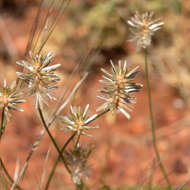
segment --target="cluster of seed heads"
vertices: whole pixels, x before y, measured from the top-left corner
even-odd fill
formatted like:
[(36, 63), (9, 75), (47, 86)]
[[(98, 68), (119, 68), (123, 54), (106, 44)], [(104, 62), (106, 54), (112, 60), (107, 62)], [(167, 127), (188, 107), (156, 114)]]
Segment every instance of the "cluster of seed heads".
[(29, 91), (29, 95), (33, 95), (33, 93), (36, 97), (36, 102), (41, 101), (45, 103), (46, 103), (46, 99), (45, 98), (46, 96), (52, 100), (56, 99), (51, 95), (51, 91), (57, 88), (57, 83), (60, 79), (58, 75), (55, 72), (56, 70), (60, 65), (61, 64), (51, 65), (53, 57), (52, 53), (48, 53), (45, 55), (35, 55), (34, 56), (32, 52), (30, 52), (30, 60), (28, 61), (24, 60), (20, 61), (17, 61), (17, 64), (23, 67), (27, 70), (23, 72), (17, 72), (18, 78), (24, 81), (28, 86)]
[(84, 131), (85, 130), (86, 130), (98, 128), (98, 126), (88, 126), (89, 123), (94, 120), (97, 115), (98, 114), (95, 114), (89, 117), (87, 116), (87, 112), (89, 107), (89, 103), (84, 109), (79, 106), (80, 107), (76, 107), (70, 106), (70, 114), (67, 116), (60, 116), (61, 121), (65, 124), (66, 124), (67, 129), (72, 131), (77, 132), (77, 135), (81, 135), (92, 136)]
[(84, 177), (88, 177), (88, 170), (89, 166), (87, 165), (87, 161), (91, 153), (93, 148), (91, 147), (82, 147), (78, 146), (77, 148), (69, 152), (66, 152), (67, 160), (68, 164), (71, 169), (71, 175), (73, 183), (79, 185), (81, 184), (83, 176)]
[(128, 71), (127, 65), (127, 61), (122, 62), (121, 59), (116, 67), (112, 61), (111, 60), (111, 64), (112, 68), (111, 73), (102, 68), (101, 71), (104, 73), (103, 78), (106, 80), (100, 80), (101, 84), (102, 82), (104, 86), (105, 87), (99, 91), (103, 94), (102, 96), (98, 96), (99, 98), (105, 101), (105, 103), (98, 108), (97, 111), (104, 110), (109, 110), (113, 113), (117, 111), (121, 112), (122, 113), (129, 119), (130, 119), (130, 115), (127, 111), (131, 112), (133, 108), (129, 105), (136, 103), (135, 97), (130, 96), (132, 93), (137, 92), (142, 88), (142, 84), (132, 82), (134, 78), (138, 72), (139, 67), (135, 67), (132, 71)]
[[(134, 79), (138, 72), (139, 67), (138, 66), (131, 70), (128, 70), (127, 61), (122, 61), (120, 60), (116, 66), (111, 60), (111, 73), (102, 68), (101, 70), (104, 74), (103, 76), (104, 80), (100, 80), (104, 87), (100, 90), (101, 94), (99, 98), (105, 101), (97, 110), (98, 112), (102, 110), (105, 111), (111, 111), (112, 113), (121, 112), (126, 118), (130, 119), (130, 112), (132, 111), (132, 107), (130, 104), (136, 103), (135, 97), (132, 96), (133, 93), (138, 92), (142, 88), (142, 84), (133, 82)], [(36, 100), (36, 106), (38, 102), (47, 103), (46, 98), (47, 97), (52, 100), (56, 100), (52, 95), (52, 91), (57, 88), (57, 84), (60, 79), (55, 70), (61, 65), (59, 64), (52, 65), (53, 54), (49, 53), (42, 55), (34, 54), (30, 51), (30, 56), (28, 60), (17, 61), (17, 64), (23, 67), (23, 72), (17, 72), (18, 79), (22, 81), (26, 84), (28, 91), (27, 95), (31, 96), (34, 95)], [(155, 31), (159, 30), (164, 23), (159, 20), (161, 19), (153, 20), (152, 21), (153, 13), (145, 13), (141, 15), (137, 13), (129, 20), (126, 22), (130, 25), (133, 36), (131, 40), (136, 42), (137, 49), (146, 48), (151, 45), (151, 39)], [(60, 116), (61, 121), (67, 126), (63, 128), (75, 132), (78, 136), (83, 135), (92, 136), (86, 132), (86, 130), (98, 128), (97, 126), (89, 126), (90, 123), (97, 118), (98, 114), (95, 114), (91, 116), (87, 116), (87, 112), (89, 107), (89, 104), (83, 108), (70, 106), (70, 113), (66, 116)], [(72, 180), (76, 184), (81, 184), (81, 179), (83, 175), (87, 176), (86, 167), (86, 163), (92, 149), (85, 149), (77, 145), (73, 151), (65, 153), (67, 157), (67, 162), (71, 169)], [(9, 88), (4, 80), (4, 85), (0, 92), (0, 109), (4, 109), (7, 116), (10, 116), (9, 112), (12, 110), (24, 111), (16, 105), (25, 102), (23, 92), (17, 88), (15, 81)]]
[(5, 113), (5, 115), (9, 117), (11, 116), (9, 110), (11, 110), (24, 111), (24, 110), (18, 107), (17, 108), (17, 104), (23, 103), (26, 101), (23, 98), (23, 93), (18, 91), (16, 88), (16, 81), (13, 82), (12, 85), (8, 86), (6, 80), (4, 80), (4, 84), (2, 89), (0, 91), (0, 109), (4, 109)]
[(161, 29), (161, 27), (165, 24), (159, 19), (157, 19), (153, 20), (153, 17), (154, 13), (152, 12), (147, 12), (141, 15), (137, 12), (136, 13), (131, 19), (127, 21), (128, 25), (131, 27), (131, 31), (133, 35), (131, 39), (131, 41), (135, 41), (136, 42), (137, 50), (144, 48), (144, 49), (151, 45), (152, 37), (157, 30)]

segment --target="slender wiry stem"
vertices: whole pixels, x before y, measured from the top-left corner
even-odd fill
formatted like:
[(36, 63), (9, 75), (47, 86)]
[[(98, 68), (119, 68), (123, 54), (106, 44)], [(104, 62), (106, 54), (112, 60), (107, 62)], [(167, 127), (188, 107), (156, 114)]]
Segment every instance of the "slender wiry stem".
[(54, 122), (57, 117), (66, 106), (69, 102), (73, 96), (76, 92), (87, 77), (88, 76), (88, 72), (86, 72), (83, 76), (77, 83), (71, 92), (68, 97), (64, 102), (57, 110), (50, 122), (48, 123), (48, 127), (49, 126)]
[(41, 119), (44, 127), (46, 131), (48, 134), (48, 135), (53, 143), (53, 145), (54, 145), (62, 160), (68, 172), (71, 173), (71, 172), (68, 166), (67, 165), (66, 161), (61, 152), (61, 151), (58, 146), (53, 136), (52, 136), (50, 131), (49, 130), (43, 115), (40, 105), (39, 101), (38, 103), (38, 109), (40, 116)]
[(147, 59), (148, 55), (147, 49), (145, 49), (145, 72), (146, 76), (147, 90), (148, 95), (149, 111), (150, 117), (151, 127), (153, 142), (153, 146), (156, 157), (159, 164), (160, 169), (167, 183), (168, 187), (169, 190), (171, 190), (171, 185), (165, 169), (161, 160), (161, 158), (158, 150), (157, 143), (155, 127), (154, 122), (152, 107), (151, 91), (149, 79), (148, 63)]
[[(61, 158), (60, 155), (59, 155), (56, 160), (53, 166), (47, 181), (46, 185), (45, 190), (48, 190), (49, 186), (55, 172), (57, 166)], [(66, 148), (73, 138), (75, 137), (76, 133), (75, 131), (66, 142), (62, 148), (61, 151), (62, 154)]]
[[(57, 166), (61, 158), (60, 155), (59, 155), (56, 160), (53, 166), (49, 176), (48, 179), (47, 183), (46, 184), (45, 190), (48, 190), (49, 186), (50, 183), (55, 172)], [(70, 137), (62, 148), (61, 151), (61, 153), (63, 153), (65, 149), (72, 139), (75, 137), (76, 133), (77, 132), (73, 133), (74, 134)], [(92, 120), (88, 121), (90, 122), (86, 124), (88, 124), (95, 120), (96, 119), (103, 115), (109, 111), (109, 109), (106, 110), (96, 115), (96, 117)], [(77, 138), (75, 145), (75, 149), (77, 147), (80, 137), (80, 135), (78, 135)]]
[[(44, 129), (40, 131), (40, 133), (37, 138), (34, 142), (32, 146), (32, 148), (27, 157), (21, 170), (20, 171), (18, 176), (14, 183), (14, 187), (15, 186), (24, 174), (27, 168), (29, 161), (31, 158), (33, 154), (38, 147), (45, 133), (45, 130)], [(88, 73), (86, 73), (82, 78), (75, 86), (70, 94), (66, 100), (61, 106), (56, 113), (52, 120), (48, 123), (47, 127), (49, 128), (55, 120), (59, 113), (66, 107), (73, 95), (79, 88), (82, 83), (85, 79), (87, 77)]]
[[(5, 165), (2, 160), (0, 157), (0, 165), (4, 172), (7, 177), (12, 184), (14, 181), (10, 175), (8, 171), (5, 166)], [(22, 190), (22, 188), (18, 185), (16, 185), (16, 187), (17, 189)]]
[(77, 135), (77, 138), (75, 143), (74, 148), (77, 149), (79, 143), (80, 137), (82, 135), (78, 134), (80, 135)]
[(76, 190), (83, 190), (84, 186), (84, 184), (82, 180), (81, 184), (76, 185)]
[(23, 165), (23, 166), (20, 171), (16, 179), (13, 184), (12, 189), (14, 189), (16, 185), (16, 183), (17, 185), (20, 179), (21, 179), (25, 172), (28, 166), (29, 162), (29, 161), (31, 158), (33, 154), (37, 148), (41, 140), (45, 133), (45, 130), (41, 130), (40, 133), (40, 134), (37, 138), (33, 145), (31, 150), (28, 155)]
[(6, 126), (6, 122), (5, 113), (5, 107), (3, 107), (1, 117), (1, 122), (0, 135), (0, 141), (1, 139), (3, 134)]
[(93, 118), (93, 119), (86, 123), (86, 125), (87, 125), (98, 118), (110, 111), (110, 109), (107, 109), (102, 112), (96, 115), (97, 116)]

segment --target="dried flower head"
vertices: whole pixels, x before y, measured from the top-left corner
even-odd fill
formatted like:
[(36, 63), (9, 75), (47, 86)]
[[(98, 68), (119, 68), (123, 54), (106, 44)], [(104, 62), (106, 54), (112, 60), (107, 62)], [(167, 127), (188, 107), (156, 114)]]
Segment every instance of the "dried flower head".
[(26, 69), (26, 71), (24, 72), (17, 72), (18, 77), (22, 80), (26, 82), (29, 88), (29, 95), (31, 95), (35, 94), (36, 96), (36, 103), (39, 99), (46, 103), (45, 98), (46, 96), (50, 98), (51, 99), (56, 99), (51, 95), (51, 91), (57, 88), (56, 83), (60, 80), (59, 76), (55, 73), (56, 69), (60, 66), (60, 64), (52, 65), (50, 66), (53, 56), (50, 52), (45, 55), (33, 55), (31, 51), (30, 53), (30, 59), (29, 61), (23, 60), (21, 61), (17, 61), (17, 64), (20, 65)]
[(24, 103), (26, 101), (23, 98), (23, 94), (16, 89), (16, 84), (15, 80), (9, 88), (7, 85), (7, 83), (5, 79), (4, 81), (4, 85), (2, 89), (0, 89), (0, 109), (4, 109), (5, 110), (5, 114), (9, 117), (10, 115), (9, 111), (12, 110), (22, 111), (24, 110), (20, 108), (16, 106), (16, 105), (20, 103)]
[(154, 13), (152, 12), (149, 13), (147, 12), (141, 15), (137, 12), (136, 13), (129, 21), (128, 19), (127, 23), (132, 27), (131, 30), (133, 36), (131, 40), (131, 41), (135, 41), (137, 45), (137, 49), (146, 48), (151, 45), (152, 36), (153, 36), (155, 31), (159, 30), (164, 24), (160, 19), (153, 20), (153, 17)]
[(133, 69), (134, 70), (128, 71), (127, 66), (127, 61), (123, 61), (125, 62), (123, 64), (121, 60), (118, 62), (118, 66), (115, 66), (111, 60), (112, 70), (112, 72), (110, 73), (106, 71), (106, 70), (102, 68), (101, 71), (106, 75), (103, 75), (103, 78), (107, 80), (100, 80), (101, 84), (102, 82), (104, 86), (105, 87), (99, 91), (104, 95), (102, 96), (97, 96), (102, 99), (106, 102), (98, 108), (97, 111), (103, 110), (107, 110), (108, 109), (112, 111), (112, 113), (115, 113), (115, 111), (119, 111), (123, 113), (129, 120), (130, 118), (130, 114), (126, 111), (132, 111), (132, 107), (128, 104), (132, 104), (136, 103), (136, 98), (131, 96), (131, 93), (137, 92), (142, 88), (142, 84), (138, 83), (133, 83), (132, 81), (138, 72), (138, 66)]
[(98, 114), (95, 114), (90, 117), (87, 116), (87, 112), (89, 107), (89, 103), (83, 110), (80, 106), (78, 107), (74, 107), (70, 106), (70, 113), (68, 117), (66, 116), (60, 116), (60, 119), (67, 125), (67, 129), (72, 131), (77, 132), (77, 135), (81, 135), (92, 136), (83, 131), (86, 130), (98, 128), (98, 126), (88, 126), (89, 123), (94, 120), (97, 115)]
[(86, 163), (91, 153), (93, 148), (91, 147), (84, 148), (82, 147), (78, 147), (72, 151), (68, 152), (66, 152), (66, 159), (69, 166), (71, 170), (71, 174), (72, 180), (74, 184), (80, 185), (82, 181), (82, 178), (83, 176), (88, 177), (88, 171), (89, 165), (88, 167)]

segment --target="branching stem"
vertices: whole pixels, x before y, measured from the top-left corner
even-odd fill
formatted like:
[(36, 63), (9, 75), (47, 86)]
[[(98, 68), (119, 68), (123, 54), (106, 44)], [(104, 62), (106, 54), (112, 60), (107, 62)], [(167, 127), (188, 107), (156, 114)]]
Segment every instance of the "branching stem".
[[(49, 186), (55, 172), (57, 166), (61, 158), (60, 155), (59, 155), (56, 160), (53, 166), (47, 181), (46, 185), (45, 190), (48, 190)], [(72, 140), (75, 136), (76, 135), (76, 131), (75, 134), (74, 132), (66, 142), (62, 148), (61, 151), (61, 155), (63, 153), (67, 146)]]
[[(0, 157), (0, 165), (1, 167), (0, 168), (2, 168), (5, 174), (11, 183), (14, 183), (14, 180), (13, 180), (5, 166), (5, 165)], [(16, 188), (19, 190), (24, 190), (18, 185), (16, 185)]]
[(0, 141), (1, 139), (3, 134), (6, 126), (6, 120), (5, 116), (6, 118), (5, 113), (5, 107), (3, 107), (1, 117), (1, 122), (0, 135)]
[(163, 163), (162, 163), (160, 155), (158, 150), (157, 143), (155, 127), (153, 115), (152, 106), (151, 91), (149, 79), (148, 60), (147, 62), (148, 54), (147, 49), (145, 49), (145, 70), (146, 78), (147, 88), (148, 98), (149, 110), (150, 118), (151, 128), (152, 136), (153, 146), (157, 161), (158, 161), (160, 169), (163, 175), (168, 186), (168, 189), (171, 190), (171, 185), (165, 169)]
[(61, 158), (68, 172), (71, 173), (71, 172), (69, 168), (67, 165), (66, 161), (62, 154), (62, 153), (57, 144), (54, 138), (49, 130), (44, 117), (41, 109), (40, 103), (38, 100), (38, 109), (40, 116), (42, 122), (45, 129), (48, 134), (48, 135), (53, 143), (53, 145), (54, 145), (56, 149), (59, 154), (59, 155)]

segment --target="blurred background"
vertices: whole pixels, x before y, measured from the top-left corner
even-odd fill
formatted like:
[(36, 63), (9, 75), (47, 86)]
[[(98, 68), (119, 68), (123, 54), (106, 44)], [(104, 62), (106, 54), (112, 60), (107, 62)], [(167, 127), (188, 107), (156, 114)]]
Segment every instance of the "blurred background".
[[(190, 168), (190, 118), (189, 114), (190, 96), (190, 55), (189, 51), (190, 37), (190, 27), (189, 23), (190, 11), (190, 1), (170, 0), (103, 0), (71, 0), (55, 27), (51, 37), (45, 46), (44, 51), (52, 51), (55, 55), (54, 63), (62, 63), (59, 72), (61, 78), (60, 89), (54, 94), (58, 97), (68, 95), (72, 86), (78, 81), (81, 73), (87, 70), (90, 72), (88, 78), (73, 98), (72, 104), (81, 105), (90, 104), (89, 114), (93, 114), (97, 108), (102, 102), (96, 98), (102, 85), (97, 82), (101, 77), (100, 67), (110, 70), (110, 58), (116, 63), (120, 59), (127, 59), (129, 69), (140, 64), (140, 71), (135, 81), (144, 84), (143, 89), (136, 96), (138, 102), (134, 106), (131, 120), (127, 120), (123, 115), (114, 116), (109, 113), (93, 123), (100, 124), (100, 128), (92, 131), (93, 138), (83, 137), (81, 141), (81, 145), (95, 144), (95, 149), (90, 158), (89, 163), (91, 170), (89, 178), (86, 182), (91, 189), (97, 189), (105, 185), (116, 188), (130, 186), (140, 187), (151, 182), (155, 185), (164, 185), (165, 183), (154, 157), (150, 132), (144, 68), (144, 57), (142, 52), (136, 52), (136, 44), (129, 42), (130, 34), (126, 21), (137, 11), (141, 13), (148, 11), (155, 11), (155, 18), (160, 18), (165, 22), (164, 27), (153, 36), (153, 42), (149, 50), (149, 61), (154, 114), (156, 125), (159, 151), (172, 183), (177, 186), (189, 180)], [(0, 0), (0, 86), (5, 78), (10, 84), (16, 77), (16, 71), (22, 69), (16, 64), (16, 60), (24, 59), (28, 42), (32, 38), (31, 29), (40, 3), (39, 0)], [(14, 113), (7, 127), (1, 143), (0, 153), (10, 172), (13, 176), (17, 160), (22, 165), (31, 148), (34, 141), (42, 128), (34, 107), (34, 100), (29, 97), (27, 103), (23, 105), (24, 113)], [(56, 158), (57, 154), (48, 137), (45, 136), (30, 162), (27, 172), (20, 185), (28, 189), (37, 189), (33, 186), (39, 183), (43, 168), (45, 157), (49, 147), (51, 151), (47, 166), (47, 173), (51, 168), (53, 162)], [(72, 184), (62, 164), (60, 164), (57, 170), (50, 189), (73, 189)], [(61, 124), (57, 123), (50, 130), (61, 145), (70, 135), (59, 130)], [(43, 20), (51, 5), (52, 1), (44, 0), (41, 15), (38, 20)], [(58, 3), (54, 3), (53, 8), (55, 13), (59, 11)], [(75, 66), (80, 63), (78, 70), (69, 78)], [(47, 109), (47, 115), (56, 107)], [(41, 24), (36, 30), (40, 32)], [(66, 109), (62, 114), (68, 114)], [(37, 40), (37, 33), (33, 36)], [(50, 22), (54, 21), (52, 16)], [(30, 47), (34, 46), (34, 42)]]

